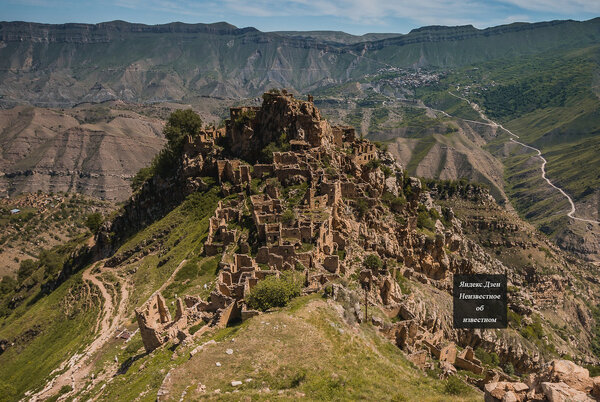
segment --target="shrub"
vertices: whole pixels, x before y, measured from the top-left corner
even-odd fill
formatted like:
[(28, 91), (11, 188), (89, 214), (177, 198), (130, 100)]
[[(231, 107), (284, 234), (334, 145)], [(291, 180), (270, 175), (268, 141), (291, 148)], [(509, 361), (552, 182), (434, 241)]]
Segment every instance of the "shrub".
[(281, 219), (282, 223), (287, 226), (291, 225), (295, 220), (296, 218), (294, 211), (290, 209), (288, 209), (282, 214)]
[(19, 282), (21, 282), (26, 279), (37, 269), (38, 265), (35, 261), (31, 259), (29, 259), (21, 261), (20, 266), (17, 273), (17, 278)]
[(475, 355), (483, 364), (492, 366), (496, 366), (500, 363), (498, 355), (494, 352), (489, 353), (482, 348), (477, 348), (475, 351)]
[(514, 366), (511, 364), (513, 363), (507, 362), (503, 367), (504, 372), (509, 375), (514, 375), (515, 373)]
[(357, 210), (360, 218), (364, 217), (364, 216), (368, 210), (368, 204), (365, 199), (362, 198), (357, 201)]
[(0, 282), (0, 297), (12, 291), (17, 285), (17, 281), (11, 277), (9, 276), (3, 276), (1, 281)]
[(417, 215), (417, 227), (427, 229), (431, 231), (435, 231), (435, 225), (434, 221), (430, 218), (430, 215), (426, 212), (419, 212)]
[(261, 281), (253, 288), (248, 297), (247, 302), (249, 308), (265, 311), (273, 307), (284, 307), (293, 298), (299, 296), (301, 291), (302, 281), (299, 277), (292, 272), (285, 272), (279, 278), (271, 276)]
[(259, 161), (263, 163), (273, 163), (273, 152), (277, 152), (288, 151), (290, 148), (289, 142), (287, 136), (287, 135), (284, 131), (277, 140), (266, 145), (260, 152)]
[(541, 339), (544, 335), (543, 328), (541, 324), (541, 320), (539, 316), (534, 316), (532, 324), (522, 328), (520, 332), (522, 336), (529, 340)]
[(522, 316), (519, 314), (508, 308), (507, 310), (507, 314), (508, 320), (512, 327), (514, 328), (518, 328), (521, 326), (522, 320)]
[(88, 215), (85, 222), (85, 226), (94, 234), (96, 234), (100, 228), (103, 222), (103, 218), (101, 214), (97, 212)]
[(44, 267), (45, 278), (52, 277), (57, 274), (62, 270), (63, 266), (63, 258), (56, 252), (52, 250), (43, 250), (39, 256), (40, 266)]
[(455, 376), (451, 376), (445, 381), (444, 391), (446, 394), (455, 395), (459, 395), (467, 393), (470, 391), (470, 387), (466, 384), (459, 378)]
[(154, 174), (153, 170), (151, 166), (145, 167), (140, 169), (132, 179), (130, 186), (133, 192), (135, 192), (141, 188), (145, 182), (151, 178)]
[(381, 260), (378, 255), (374, 254), (370, 254), (364, 259), (363, 264), (366, 268), (372, 270), (376, 270), (381, 269), (381, 268), (383, 264)]
[(381, 161), (377, 159), (373, 159), (364, 165), (367, 170), (373, 170), (377, 168), (381, 165)]

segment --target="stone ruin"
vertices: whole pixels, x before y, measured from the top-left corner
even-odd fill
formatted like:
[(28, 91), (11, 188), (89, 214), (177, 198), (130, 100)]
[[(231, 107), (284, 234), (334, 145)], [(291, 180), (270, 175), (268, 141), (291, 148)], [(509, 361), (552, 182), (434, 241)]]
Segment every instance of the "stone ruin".
[[(183, 173), (190, 181), (201, 175), (211, 175), (215, 177), (224, 195), (238, 194), (237, 198), (220, 201), (209, 223), (208, 235), (204, 245), (204, 253), (208, 256), (229, 253), (233, 247), (239, 251), (232, 254), (232, 262), (222, 262), (215, 289), (210, 296), (210, 303), (187, 296), (176, 301), (177, 315), (172, 319), (161, 295), (157, 293), (143, 306), (136, 311), (139, 325), (146, 350), (151, 351), (168, 340), (182, 340), (189, 336), (186, 329), (202, 321), (209, 326), (224, 326), (234, 320), (245, 319), (258, 313), (247, 309), (243, 300), (259, 281), (270, 275), (278, 275), (282, 271), (295, 269), (304, 271), (308, 291), (317, 289), (344, 273), (345, 267), (338, 254), (345, 251), (348, 235), (341, 230), (348, 227), (340, 217), (340, 210), (345, 208), (343, 199), (356, 199), (369, 193), (369, 183), (355, 181), (326, 172), (325, 165), (331, 163), (351, 173), (361, 170), (361, 165), (376, 158), (376, 147), (366, 140), (357, 140), (353, 129), (347, 126), (331, 127), (311, 102), (303, 102), (286, 93), (277, 94), (267, 93), (262, 108), (243, 107), (232, 108), (225, 129), (208, 129), (193, 138), (188, 138), (184, 145)], [(252, 165), (240, 159), (222, 158), (216, 142), (223, 141), (230, 144), (230, 154), (242, 156), (258, 142), (265, 145), (282, 131), (286, 133), (290, 144), (290, 151), (273, 152), (273, 162), (268, 164), (256, 163)], [(272, 178), (285, 186), (304, 185), (306, 190), (298, 205), (293, 208), (294, 220), (283, 221), (284, 206), (278, 185), (267, 184), (262, 194), (251, 194), (251, 181)], [(255, 256), (250, 256), (249, 238), (239, 229), (244, 215), (249, 215), (258, 236)], [(349, 152), (333, 152), (336, 147)]]
[[(161, 294), (156, 294), (136, 312), (145, 348), (149, 352), (169, 340), (184, 340), (213, 327), (223, 327), (234, 321), (244, 320), (259, 313), (248, 308), (245, 302), (250, 291), (264, 278), (289, 270), (303, 271), (305, 279), (305, 292), (317, 291), (339, 279), (358, 273), (359, 282), (369, 284), (368, 297), (370, 303), (382, 306), (401, 320), (394, 325), (381, 327), (384, 334), (406, 352), (416, 365), (424, 365), (433, 355), (451, 370), (459, 368), (480, 374), (485, 371), (468, 346), (460, 353), (450, 340), (455, 336), (445, 317), (414, 311), (415, 300), (402, 292), (395, 278), (399, 275), (448, 291), (453, 273), (502, 272), (503, 266), (487, 257), (477, 246), (464, 240), (459, 221), (450, 216), (451, 227), (446, 227), (438, 220), (434, 237), (416, 231), (416, 211), (419, 203), (428, 202), (417, 178), (405, 178), (401, 167), (388, 155), (366, 140), (358, 139), (351, 127), (329, 125), (310, 101), (301, 101), (286, 93), (267, 93), (261, 108), (233, 108), (224, 129), (208, 129), (185, 141), (182, 174), (192, 188), (201, 188), (202, 177), (212, 176), (228, 199), (220, 201), (210, 221), (204, 251), (205, 256), (223, 255), (216, 284), (208, 302), (192, 296), (177, 299), (175, 319), (171, 319)], [(380, 198), (386, 193), (396, 194), (408, 185), (406, 212), (403, 220), (388, 219)], [(273, 153), (272, 163), (256, 163), (256, 156), (264, 146), (276, 140), (284, 133), (290, 149)], [(357, 270), (356, 261), (361, 261), (367, 253), (376, 253), (386, 261), (396, 261), (397, 267), (384, 265), (380, 271)], [(525, 368), (533, 366), (532, 358), (521, 351), (521, 355), (514, 357), (515, 367)], [(369, 161), (385, 162), (393, 173), (388, 178)], [(188, 328), (201, 323), (207, 324), (192, 336)], [(299, 198), (293, 203), (289, 203), (290, 191), (295, 191)], [(357, 211), (361, 204), (367, 206), (362, 216)], [(256, 237), (248, 238), (249, 225)], [(503, 345), (509, 355), (511, 349)], [(258, 192), (256, 183), (262, 183)]]

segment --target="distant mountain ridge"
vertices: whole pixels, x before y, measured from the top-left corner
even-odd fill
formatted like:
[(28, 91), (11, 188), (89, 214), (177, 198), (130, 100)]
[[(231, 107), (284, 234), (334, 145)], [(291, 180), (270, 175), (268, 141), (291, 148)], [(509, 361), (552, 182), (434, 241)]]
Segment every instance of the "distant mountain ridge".
[(566, 47), (576, 48), (600, 42), (600, 17), (586, 22), (568, 21), (555, 21), (536, 23), (518, 23), (479, 30), (471, 26), (444, 27), (432, 26), (416, 29), (407, 34), (368, 34), (361, 37), (338, 32), (261, 32), (254, 28), (239, 28), (224, 22), (212, 24), (195, 24), (173, 23), (158, 25), (147, 25), (115, 21), (96, 24), (65, 24), (57, 25), (21, 22), (0, 22), (0, 107), (11, 107), (17, 104), (31, 104), (41, 106), (70, 106), (86, 101), (99, 102), (117, 99), (136, 102), (189, 101), (201, 96), (220, 97), (237, 99), (257, 96), (272, 87), (285, 87), (297, 92), (308, 92), (324, 86), (360, 78), (384, 68), (411, 68), (420, 67), (446, 69), (494, 59), (533, 54)]
[(148, 33), (158, 34), (163, 33), (199, 33), (216, 34), (239, 35), (257, 30), (251, 27), (240, 29), (230, 24), (223, 22), (208, 24), (188, 24), (177, 22), (155, 25), (148, 25), (117, 20), (95, 24), (72, 23), (58, 24), (47, 24), (17, 21), (13, 22), (0, 22), (0, 36), (3, 41), (21, 41), (26, 40), (52, 42), (65, 42), (78, 43), (78, 37), (81, 43), (92, 43), (97, 40), (104, 41), (114, 40), (127, 33), (135, 34)]

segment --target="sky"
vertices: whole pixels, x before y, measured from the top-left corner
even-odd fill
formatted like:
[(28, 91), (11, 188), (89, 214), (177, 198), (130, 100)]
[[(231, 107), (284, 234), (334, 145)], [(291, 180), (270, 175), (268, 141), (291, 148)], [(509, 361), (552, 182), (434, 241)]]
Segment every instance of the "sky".
[(406, 33), (415, 28), (430, 25), (472, 25), (478, 28), (483, 28), (515, 22), (533, 22), (562, 19), (586, 20), (600, 16), (600, 0), (223, 0), (219, 1), (213, 0), (0, 0), (0, 21), (24, 21), (50, 23), (65, 23), (69, 22), (94, 23), (117, 20), (149, 24), (159, 24), (177, 21), (188, 23), (207, 23), (225, 21), (240, 27), (251, 26), (263, 31), (300, 30), (324, 30), (343, 31), (357, 35), (372, 32)]

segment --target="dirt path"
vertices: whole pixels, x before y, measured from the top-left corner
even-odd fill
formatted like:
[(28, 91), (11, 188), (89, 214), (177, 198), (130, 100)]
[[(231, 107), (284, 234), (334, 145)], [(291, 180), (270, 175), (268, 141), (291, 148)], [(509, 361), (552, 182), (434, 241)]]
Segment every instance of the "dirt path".
[(126, 312), (126, 307), (129, 296), (129, 284), (124, 281), (120, 281), (120, 300), (115, 312), (115, 301), (102, 280), (96, 275), (91, 272), (100, 265), (100, 274), (103, 270), (103, 262), (99, 262), (83, 272), (83, 280), (98, 288), (104, 301), (101, 312), (98, 317), (96, 328), (98, 335), (86, 349), (80, 354), (76, 354), (66, 361), (55, 371), (63, 372), (55, 377), (39, 392), (31, 397), (31, 401), (43, 400), (57, 393), (61, 387), (67, 385), (72, 387), (72, 391), (63, 397), (71, 395), (81, 390), (89, 376), (93, 366), (92, 356), (98, 351), (115, 335)]
[[(566, 215), (570, 218), (576, 220), (594, 224), (600, 224), (600, 221), (581, 218), (574, 216), (576, 212), (576, 207), (571, 197), (562, 189), (550, 181), (546, 174), (545, 168), (548, 161), (542, 155), (541, 150), (516, 140), (516, 139), (521, 138), (500, 124), (493, 121), (485, 116), (480, 107), (476, 104), (461, 96), (449, 92), (450, 95), (465, 101), (479, 114), (481, 118), (489, 123), (476, 122), (474, 123), (485, 124), (495, 127), (498, 127), (507, 132), (511, 136), (510, 141), (529, 149), (535, 151), (542, 162), (541, 169), (541, 176), (549, 185), (561, 193), (565, 197), (566, 197), (570, 205), (571, 209)], [(441, 111), (444, 115), (449, 116), (446, 112)], [(470, 121), (469, 119), (464, 121)]]

